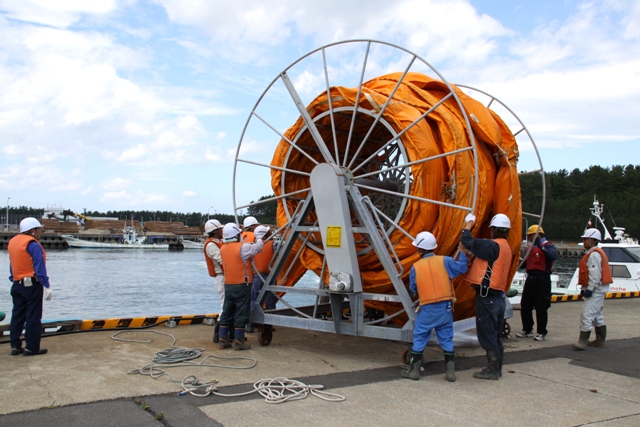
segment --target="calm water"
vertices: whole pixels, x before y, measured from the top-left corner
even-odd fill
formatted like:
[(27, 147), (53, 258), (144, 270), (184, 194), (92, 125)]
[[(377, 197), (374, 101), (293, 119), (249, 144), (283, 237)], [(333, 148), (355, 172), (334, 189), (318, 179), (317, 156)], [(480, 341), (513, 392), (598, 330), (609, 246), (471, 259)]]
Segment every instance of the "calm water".
[[(102, 319), (114, 317), (136, 317), (217, 313), (221, 309), (212, 279), (208, 275), (202, 252), (198, 250), (173, 251), (116, 250), (106, 249), (47, 250), (47, 267), (54, 294), (52, 300), (44, 303), (43, 319)], [(8, 251), (0, 251), (0, 310), (8, 314), (4, 323), (8, 322), (12, 306), (10, 292)], [(579, 259), (561, 259), (556, 264), (554, 272), (560, 275), (560, 283), (568, 284)], [(316, 300), (313, 296), (297, 295), (287, 300), (296, 305), (311, 304)], [(312, 273), (307, 273), (297, 286), (317, 287), (317, 277)]]

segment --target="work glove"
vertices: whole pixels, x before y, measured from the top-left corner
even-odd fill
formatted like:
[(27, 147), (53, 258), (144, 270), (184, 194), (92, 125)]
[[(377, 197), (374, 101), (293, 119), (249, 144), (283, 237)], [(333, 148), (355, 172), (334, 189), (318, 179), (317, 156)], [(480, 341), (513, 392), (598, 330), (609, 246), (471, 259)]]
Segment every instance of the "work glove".
[(592, 297), (593, 293), (593, 291), (588, 289), (587, 289), (585, 290), (584, 291), (584, 296), (585, 298), (589, 298)]
[(470, 221), (475, 223), (476, 219), (475, 215), (471, 213), (469, 213), (465, 218), (465, 223), (470, 222)]
[(53, 293), (51, 289), (45, 287), (44, 289), (45, 297), (45, 301), (50, 301), (52, 297)]

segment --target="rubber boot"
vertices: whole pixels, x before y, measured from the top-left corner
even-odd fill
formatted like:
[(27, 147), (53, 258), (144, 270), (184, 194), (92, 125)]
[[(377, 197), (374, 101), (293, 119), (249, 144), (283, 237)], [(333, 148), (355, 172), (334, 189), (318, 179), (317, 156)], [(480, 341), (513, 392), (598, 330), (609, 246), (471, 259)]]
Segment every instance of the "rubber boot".
[(254, 331), (254, 327), (252, 323), (248, 323), (245, 329), (246, 334), (247, 333), (253, 333)]
[(580, 331), (579, 341), (578, 342), (573, 344), (573, 347), (579, 350), (584, 350), (587, 348), (588, 342), (589, 336), (590, 338), (591, 331)]
[(213, 338), (213, 343), (219, 343), (219, 334), (220, 326), (219, 322), (216, 322)]
[(409, 356), (410, 354), (409, 365), (408, 369), (401, 371), (401, 377), (406, 378), (413, 380), (420, 380), (420, 368), (422, 364), (422, 353), (418, 353), (416, 352), (410, 351)]
[(229, 335), (229, 327), (227, 326), (220, 326), (219, 331), (219, 341), (218, 343), (219, 349), (226, 349), (232, 347), (231, 342), (228, 337)]
[(606, 335), (606, 325), (603, 326), (595, 327), (596, 339), (588, 343), (589, 346), (600, 347), (598, 348), (603, 348), (605, 347)]
[(251, 349), (251, 345), (245, 342), (245, 328), (235, 328), (235, 333), (234, 350), (246, 350)]
[(453, 352), (445, 352), (444, 354), (446, 369), (446, 378), (448, 382), (455, 382), (456, 378), (455, 369), (455, 353)]
[(484, 368), (480, 371), (473, 374), (473, 377), (478, 379), (495, 380), (499, 380), (498, 363), (498, 350), (490, 350), (486, 352), (488, 364), (486, 368)]
[(502, 370), (504, 354), (504, 348), (500, 348), (498, 351), (498, 373), (499, 377), (502, 377)]

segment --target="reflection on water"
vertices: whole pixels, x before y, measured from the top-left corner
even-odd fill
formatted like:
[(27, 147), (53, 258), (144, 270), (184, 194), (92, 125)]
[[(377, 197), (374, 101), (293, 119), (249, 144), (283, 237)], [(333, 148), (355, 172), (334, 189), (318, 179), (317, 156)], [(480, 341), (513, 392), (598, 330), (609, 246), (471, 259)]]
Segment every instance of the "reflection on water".
[[(133, 317), (219, 313), (219, 301), (212, 279), (208, 275), (202, 251), (193, 250), (173, 252), (114, 249), (47, 250), (47, 265), (54, 295), (51, 301), (44, 303), (43, 318), (48, 320), (61, 319), (103, 319), (113, 317)], [(0, 311), (6, 312), (8, 323), (12, 307), (8, 277), (9, 261), (7, 251), (0, 251)], [(559, 259), (555, 265), (554, 272), (560, 275), (560, 284), (568, 285), (579, 259)], [(313, 304), (315, 297), (306, 295), (295, 295), (286, 299), (295, 305)], [(297, 286), (317, 287), (318, 279), (313, 273), (307, 273)], [(281, 302), (277, 307), (285, 307)]]

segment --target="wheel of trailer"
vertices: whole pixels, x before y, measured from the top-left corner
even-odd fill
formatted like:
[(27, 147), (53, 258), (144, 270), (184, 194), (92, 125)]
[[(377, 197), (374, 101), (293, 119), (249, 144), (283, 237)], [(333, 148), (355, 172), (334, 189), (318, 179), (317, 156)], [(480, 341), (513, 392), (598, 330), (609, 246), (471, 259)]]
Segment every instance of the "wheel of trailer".
[(405, 349), (402, 354), (402, 363), (406, 365), (408, 365), (410, 362), (410, 349), (409, 347)]
[(273, 333), (272, 329), (270, 325), (265, 325), (259, 329), (258, 334), (258, 343), (262, 346), (267, 346), (271, 343), (273, 335)]
[(511, 329), (510, 324), (506, 321), (505, 321), (501, 334), (502, 337), (505, 338), (511, 338)]

